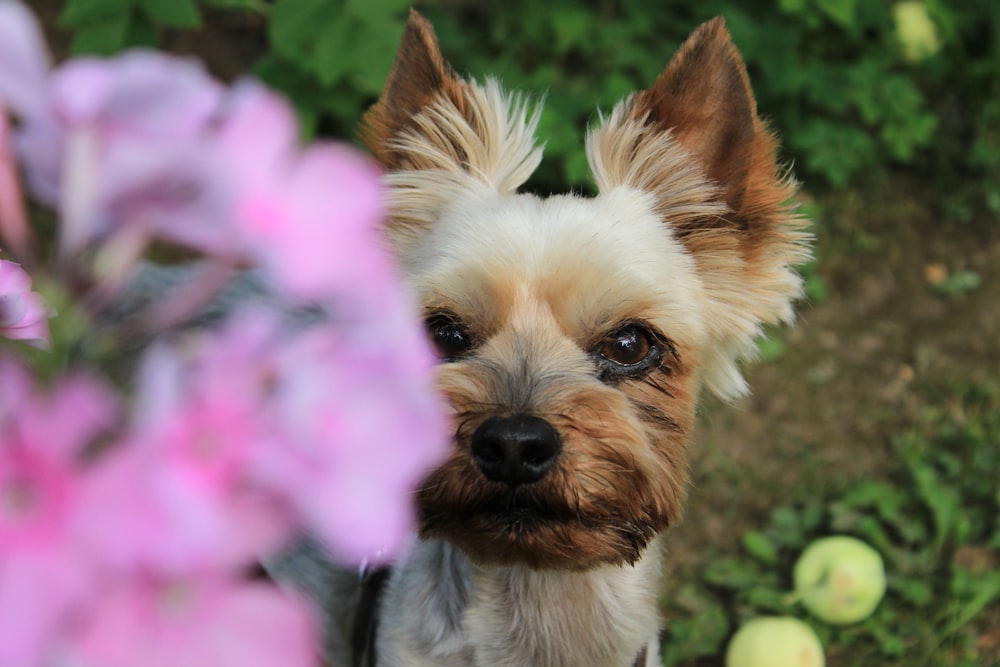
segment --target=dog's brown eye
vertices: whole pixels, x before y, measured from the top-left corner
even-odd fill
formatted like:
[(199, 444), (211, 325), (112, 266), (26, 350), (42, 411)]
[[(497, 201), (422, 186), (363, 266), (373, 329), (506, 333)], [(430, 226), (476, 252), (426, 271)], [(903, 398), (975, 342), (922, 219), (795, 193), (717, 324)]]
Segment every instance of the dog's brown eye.
[(462, 326), (448, 316), (438, 315), (427, 319), (427, 327), (431, 337), (431, 341), (438, 355), (442, 360), (449, 361), (456, 359), (469, 349), (472, 344), (472, 339)]
[(604, 359), (625, 366), (633, 366), (642, 362), (649, 356), (652, 349), (652, 342), (648, 333), (636, 326), (628, 326), (613, 333), (602, 340), (600, 346), (600, 356)]

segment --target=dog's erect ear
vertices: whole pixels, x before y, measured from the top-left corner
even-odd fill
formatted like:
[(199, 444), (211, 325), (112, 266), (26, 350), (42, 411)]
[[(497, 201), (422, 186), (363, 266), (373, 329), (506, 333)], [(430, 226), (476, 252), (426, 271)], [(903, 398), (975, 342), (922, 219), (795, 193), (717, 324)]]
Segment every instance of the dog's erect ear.
[(719, 17), (702, 25), (689, 37), (651, 88), (635, 95), (628, 113), (635, 120), (644, 121), (660, 130), (670, 130), (677, 141), (697, 158), (711, 179), (723, 188), (724, 198), (731, 211), (739, 211), (747, 184), (755, 136), (762, 131), (745, 66), (726, 29), (723, 19)]
[(737, 396), (746, 389), (734, 362), (737, 357), (753, 353), (753, 340), (764, 324), (792, 319), (791, 301), (800, 293), (800, 280), (791, 268), (806, 259), (804, 224), (787, 205), (796, 185), (776, 164), (776, 140), (758, 116), (746, 69), (721, 17), (701, 25), (685, 42), (650, 89), (635, 94), (621, 104), (588, 135), (588, 157), (601, 192), (622, 186), (652, 193), (657, 211), (694, 259), (707, 296), (706, 318), (711, 339), (706, 374), (707, 385), (723, 396)]
[(459, 78), (442, 56), (432, 26), (422, 15), (411, 8), (409, 17), (396, 59), (385, 84), (380, 98), (365, 114), (360, 137), (373, 153), (376, 159), (388, 169), (402, 169), (402, 157), (393, 147), (393, 139), (412, 126), (415, 116), (440, 99), (451, 103), (464, 117), (467, 104), (467, 84)]
[(534, 145), (534, 130), (537, 124), (537, 112), (529, 117), (521, 97), (505, 95), (494, 81), (488, 80), (485, 86), (460, 78), (442, 56), (431, 23), (412, 9), (395, 61), (380, 98), (366, 113), (362, 121), (361, 138), (381, 164), (389, 171), (414, 170), (433, 170), (470, 175), (502, 192), (515, 190), (533, 171), (541, 157)]

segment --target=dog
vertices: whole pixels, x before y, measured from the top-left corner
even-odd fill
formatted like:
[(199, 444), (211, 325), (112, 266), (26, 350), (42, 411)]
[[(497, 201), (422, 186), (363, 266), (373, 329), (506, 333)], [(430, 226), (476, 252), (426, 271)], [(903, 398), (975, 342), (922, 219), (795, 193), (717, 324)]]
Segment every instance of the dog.
[(331, 611), (331, 664), (425, 667), (623, 667), (660, 665), (658, 595), (662, 575), (664, 531), (680, 519), (688, 477), (686, 454), (702, 389), (729, 400), (747, 392), (737, 362), (753, 354), (762, 326), (791, 321), (802, 283), (795, 270), (810, 255), (807, 224), (790, 203), (797, 185), (776, 160), (776, 139), (758, 115), (744, 63), (720, 17), (697, 27), (651, 86), (621, 102), (588, 132), (585, 146), (599, 194), (591, 198), (573, 194), (542, 197), (517, 192), (542, 159), (535, 137), (539, 111), (491, 79), (482, 84), (459, 77), (442, 56), (431, 23), (413, 11), (382, 95), (363, 118), (361, 138), (385, 170), (389, 193), (386, 239), (426, 316), (428, 333), (440, 357), (437, 384), (453, 410), (454, 440), (450, 457), (427, 477), (417, 495), (419, 535), (403, 561), (361, 579), (350, 573), (301, 573)]

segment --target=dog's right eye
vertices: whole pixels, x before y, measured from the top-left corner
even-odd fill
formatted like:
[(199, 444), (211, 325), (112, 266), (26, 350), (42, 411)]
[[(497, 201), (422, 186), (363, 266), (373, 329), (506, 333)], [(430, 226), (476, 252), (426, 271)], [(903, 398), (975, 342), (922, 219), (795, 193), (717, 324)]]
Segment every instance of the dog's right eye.
[(459, 323), (447, 316), (437, 315), (428, 319), (426, 323), (434, 348), (440, 358), (445, 361), (453, 361), (471, 348), (472, 344), (472, 338)]

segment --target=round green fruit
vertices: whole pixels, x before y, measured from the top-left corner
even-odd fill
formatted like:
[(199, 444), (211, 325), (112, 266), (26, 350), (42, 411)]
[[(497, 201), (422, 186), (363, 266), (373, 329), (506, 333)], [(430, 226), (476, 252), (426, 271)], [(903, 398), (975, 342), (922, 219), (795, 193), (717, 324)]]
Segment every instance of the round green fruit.
[(808, 546), (795, 565), (793, 574), (796, 596), (815, 616), (830, 624), (845, 625), (861, 621), (872, 614), (884, 595), (886, 588), (886, 578), (883, 562), (879, 553), (863, 541), (847, 536), (833, 536), (817, 540)]
[(894, 4), (893, 11), (897, 34), (903, 50), (904, 57), (910, 62), (918, 62), (938, 52), (942, 48), (936, 25), (931, 18), (923, 2), (919, 0), (907, 0)]
[(725, 663), (726, 667), (824, 667), (825, 659), (822, 647), (814, 631), (808, 625), (797, 619), (790, 617), (760, 617), (752, 620), (742, 626), (729, 643)]

